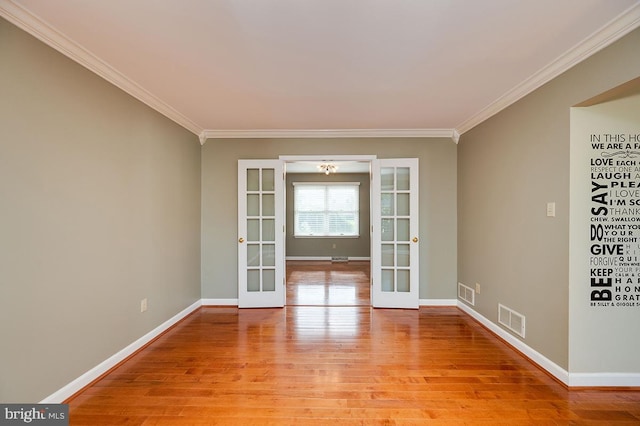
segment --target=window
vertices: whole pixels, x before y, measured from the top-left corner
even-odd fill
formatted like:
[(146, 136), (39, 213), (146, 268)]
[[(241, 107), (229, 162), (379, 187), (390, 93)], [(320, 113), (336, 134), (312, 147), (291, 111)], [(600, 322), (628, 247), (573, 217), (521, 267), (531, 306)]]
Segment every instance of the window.
[(294, 237), (359, 237), (359, 183), (314, 183), (294, 182)]

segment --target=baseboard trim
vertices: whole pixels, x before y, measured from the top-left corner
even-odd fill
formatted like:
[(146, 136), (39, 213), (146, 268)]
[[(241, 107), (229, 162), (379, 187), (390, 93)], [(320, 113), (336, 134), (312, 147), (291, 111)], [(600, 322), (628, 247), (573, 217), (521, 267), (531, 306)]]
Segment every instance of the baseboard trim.
[[(419, 299), (420, 306), (456, 306), (462, 311), (473, 318), (498, 337), (503, 340), (562, 383), (569, 387), (640, 387), (640, 373), (570, 373), (504, 330), (488, 319), (457, 299)], [(190, 314), (202, 306), (238, 306), (238, 299), (200, 299), (157, 327), (82, 375), (55, 392), (43, 399), (40, 403), (45, 404), (61, 403), (74, 395), (149, 343)]]
[(613, 372), (601, 373), (571, 373), (559, 366), (512, 335), (474, 310), (469, 306), (458, 300), (458, 307), (480, 323), (486, 328), (520, 352), (538, 366), (565, 385), (570, 388), (595, 388), (640, 387), (640, 373), (617, 373)]
[[(333, 257), (329, 256), (288, 256), (284, 259), (295, 261), (331, 261)], [(347, 256), (349, 261), (370, 261), (370, 257)]]
[(569, 387), (631, 387), (636, 388), (640, 387), (640, 373), (569, 373)]
[(233, 299), (203, 299), (201, 300), (202, 304), (202, 306), (238, 306), (239, 303), (237, 298)]
[(429, 307), (430, 306), (458, 306), (458, 301), (455, 299), (420, 299), (419, 302), (419, 306)]
[(564, 369), (553, 362), (509, 333), (474, 310), (463, 302), (458, 301), (457, 307), (473, 318), (494, 334), (506, 342), (533, 362), (565, 385), (570, 387), (569, 373)]
[(285, 260), (301, 261), (331, 261), (331, 256), (287, 256), (286, 255)]
[(193, 312), (201, 306), (203, 300), (198, 300), (191, 305), (160, 325), (107, 359), (83, 374), (52, 394), (40, 401), (41, 404), (50, 404), (61, 403), (75, 394), (113, 368), (140, 349), (152, 341), (175, 324)]

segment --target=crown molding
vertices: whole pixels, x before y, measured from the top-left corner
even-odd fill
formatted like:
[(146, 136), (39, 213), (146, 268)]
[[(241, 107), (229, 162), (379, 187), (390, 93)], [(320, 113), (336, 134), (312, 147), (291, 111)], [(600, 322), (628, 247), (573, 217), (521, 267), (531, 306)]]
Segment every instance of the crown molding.
[(640, 1), (632, 6), (549, 64), (484, 108), (468, 119), (456, 126), (457, 131), (462, 134), (506, 108), (582, 61), (608, 46), (640, 26)]
[(202, 127), (198, 125), (163, 101), (100, 59), (90, 51), (72, 40), (24, 7), (9, 0), (0, 0), (0, 15), (15, 25), (38, 39), (134, 97), (196, 135), (202, 133)]
[(357, 129), (335, 130), (206, 130), (178, 111), (100, 59), (90, 51), (72, 40), (24, 7), (10, 0), (0, 0), (0, 15), (12, 23), (142, 102), (198, 136), (202, 145), (209, 138), (349, 138), (361, 137), (382, 138), (400, 137), (417, 138), (450, 138), (457, 144), (461, 135), (519, 100), (554, 78), (640, 26), (640, 1), (635, 4), (561, 56), (472, 116), (453, 129), (381, 129), (361, 130)]
[(457, 144), (459, 143), (460, 137), (461, 135), (458, 129), (453, 129), (452, 134), (452, 140)]
[(325, 130), (320, 129), (314, 130), (303, 129), (299, 130), (285, 129), (273, 129), (269, 130), (205, 130), (199, 135), (202, 145), (209, 139), (259, 138), (450, 138), (457, 143), (456, 135), (460, 136), (455, 129), (337, 129), (333, 130), (329, 129)]

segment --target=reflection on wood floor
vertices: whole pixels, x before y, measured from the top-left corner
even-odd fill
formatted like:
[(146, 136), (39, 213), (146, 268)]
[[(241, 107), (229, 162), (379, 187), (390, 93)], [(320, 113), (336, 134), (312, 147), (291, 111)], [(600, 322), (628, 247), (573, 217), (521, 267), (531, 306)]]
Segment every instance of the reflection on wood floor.
[(640, 425), (640, 391), (567, 390), (502, 342), (456, 307), (422, 308), (415, 310), (374, 309), (370, 307), (288, 306), (280, 309), (240, 309), (233, 307), (205, 307), (198, 310), (120, 366), (86, 389), (69, 402), (71, 425), (243, 425), (514, 425)]
[(286, 282), (286, 304), (290, 306), (370, 306), (370, 263), (366, 261), (333, 262), (327, 261), (287, 261)]

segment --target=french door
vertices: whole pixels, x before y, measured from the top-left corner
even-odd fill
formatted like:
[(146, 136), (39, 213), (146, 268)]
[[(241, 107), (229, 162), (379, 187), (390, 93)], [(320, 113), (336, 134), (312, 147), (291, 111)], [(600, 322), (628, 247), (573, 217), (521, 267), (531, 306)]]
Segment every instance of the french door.
[[(373, 159), (372, 163), (371, 204), (371, 250), (372, 306), (382, 308), (408, 308), (415, 309), (419, 308), (418, 209), (418, 159)], [(238, 160), (238, 303), (240, 308), (259, 307), (283, 307), (285, 302), (285, 278), (284, 209), (284, 160)]]
[(409, 159), (384, 159), (374, 160), (372, 166), (372, 241), (371, 264), (372, 290), (371, 294), (373, 306), (383, 308), (404, 308), (417, 309), (419, 305), (419, 289), (418, 190), (418, 158)]
[(279, 160), (238, 160), (238, 304), (240, 308), (265, 307), (283, 307), (285, 299), (284, 278), (285, 271), (284, 226), (284, 193), (283, 162)]

